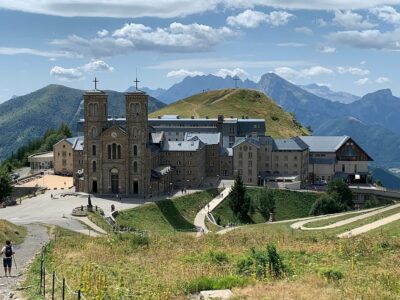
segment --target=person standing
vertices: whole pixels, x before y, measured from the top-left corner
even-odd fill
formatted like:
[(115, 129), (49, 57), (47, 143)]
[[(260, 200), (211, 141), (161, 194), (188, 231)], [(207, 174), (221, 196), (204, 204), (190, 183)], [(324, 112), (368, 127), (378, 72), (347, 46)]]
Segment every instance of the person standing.
[(8, 272), (8, 276), (11, 276), (12, 260), (12, 258), (15, 253), (10, 241), (8, 240), (7, 239), (5, 246), (2, 248), (1, 253), (3, 256), (3, 265), (6, 278), (7, 276), (7, 270)]

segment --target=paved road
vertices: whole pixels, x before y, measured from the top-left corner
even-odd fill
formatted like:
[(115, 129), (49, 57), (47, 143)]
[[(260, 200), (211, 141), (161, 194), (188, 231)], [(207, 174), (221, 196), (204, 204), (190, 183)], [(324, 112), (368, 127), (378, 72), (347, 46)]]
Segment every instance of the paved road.
[[(21, 205), (14, 206), (0, 209), (0, 219), (5, 219), (16, 224), (23, 224), (42, 223), (54, 225), (57, 225), (64, 228), (76, 231), (86, 233), (87, 228), (75, 219), (71, 219), (71, 213), (73, 208), (83, 205), (87, 205), (87, 196), (83, 195), (77, 196), (69, 196), (61, 197), (62, 192), (47, 191), (45, 194), (41, 194), (35, 197), (22, 201)], [(131, 208), (139, 205), (143, 203), (138, 200), (126, 199), (119, 200), (115, 198), (108, 199), (98, 198), (91, 196), (92, 205), (96, 205), (103, 209), (106, 214), (111, 213), (111, 204), (114, 204), (117, 210), (121, 210)], [(52, 200), (50, 194), (54, 195)]]
[(27, 236), (22, 244), (14, 246), (15, 252), (15, 260), (17, 264), (18, 269), (16, 269), (14, 264), (12, 271), (12, 277), (6, 277), (5, 278), (1, 267), (0, 286), (0, 299), (4, 299), (12, 292), (19, 281), (23, 277), (19, 276), (25, 271), (31, 261), (38, 252), (40, 252), (42, 245), (46, 244), (49, 239), (47, 228), (37, 224), (32, 224), (27, 226), (28, 230)]
[(398, 213), (387, 217), (365, 225), (354, 229), (343, 233), (338, 235), (338, 237), (343, 238), (349, 238), (369, 231), (377, 228), (395, 221), (400, 220), (400, 213)]
[(295, 229), (308, 230), (322, 230), (336, 228), (342, 226), (361, 220), (375, 215), (381, 213), (400, 207), (400, 204), (397, 204), (377, 209), (376, 208), (368, 210), (362, 210), (366, 213), (350, 218), (336, 222), (335, 223), (320, 227), (304, 227), (304, 225), (313, 221), (329, 219), (348, 214), (360, 212), (361, 211), (350, 212), (323, 217), (316, 219), (312, 220), (307, 220), (295, 223), (290, 226)]

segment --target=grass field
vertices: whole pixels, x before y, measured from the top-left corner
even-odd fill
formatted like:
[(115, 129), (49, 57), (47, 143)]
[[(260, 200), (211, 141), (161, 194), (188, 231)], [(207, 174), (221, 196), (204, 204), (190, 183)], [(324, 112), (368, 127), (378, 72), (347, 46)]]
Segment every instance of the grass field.
[[(60, 276), (64, 276), (71, 287), (75, 290), (81, 288), (88, 299), (184, 299), (185, 295), (200, 289), (221, 288), (233, 288), (237, 299), (397, 299), (400, 291), (400, 270), (395, 262), (398, 258), (400, 247), (400, 239), (393, 235), (398, 223), (388, 230), (384, 226), (379, 234), (364, 235), (350, 239), (339, 239), (335, 237), (335, 231), (317, 232), (308, 232), (290, 229), (288, 223), (252, 225), (220, 236), (212, 234), (198, 238), (184, 233), (166, 234), (152, 233), (148, 236), (139, 236), (130, 234), (110, 236), (106, 238), (93, 238), (61, 230), (57, 234), (57, 241), (49, 248), (46, 262), (49, 272), (55, 269)], [(238, 272), (238, 262), (248, 256), (252, 247), (262, 251), (268, 243), (275, 243), (289, 271), (282, 280), (269, 277), (259, 280), (251, 274), (243, 275)], [(37, 284), (38, 271), (36, 262), (31, 269), (26, 284)], [(33, 288), (27, 298), (35, 299)]]
[(119, 225), (132, 227), (140, 230), (165, 232), (184, 231), (194, 231), (195, 227), (193, 223), (195, 217), (198, 212), (202, 208), (218, 194), (218, 189), (211, 189), (209, 190), (200, 192), (176, 198), (172, 200), (163, 200), (148, 204), (135, 208), (124, 211), (118, 214), (116, 220)]
[(314, 228), (326, 226), (337, 222), (351, 218), (357, 216), (358, 216), (363, 214), (367, 212), (359, 211), (361, 212), (355, 212), (349, 213), (345, 215), (339, 216), (332, 218), (323, 220), (319, 220), (313, 221), (304, 225), (304, 227), (309, 228)]
[(27, 232), (25, 228), (24, 227), (15, 225), (9, 222), (4, 220), (0, 220), (0, 241), (4, 242), (6, 240), (11, 240), (13, 244), (18, 244), (22, 242), (25, 237)]
[(227, 117), (233, 116), (239, 118), (243, 116), (247, 116), (251, 118), (260, 118), (265, 119), (268, 135), (275, 137), (289, 137), (309, 134), (308, 130), (300, 126), (294, 119), (292, 115), (286, 112), (280, 107), (270, 98), (258, 91), (241, 89), (222, 89), (198, 94), (176, 102), (151, 114), (150, 117), (155, 117), (167, 114), (177, 114), (183, 117), (217, 117), (220, 113)]
[[(306, 217), (308, 216), (312, 205), (321, 194), (314, 193), (298, 192), (286, 190), (270, 190), (273, 191), (276, 204), (275, 215), (277, 221), (284, 220)], [(225, 225), (229, 223), (241, 224), (243, 221), (237, 220), (229, 206), (229, 195), (213, 212), (214, 218), (220, 220), (220, 225)], [(267, 221), (257, 210), (253, 210), (250, 214), (248, 219), (243, 222), (245, 223), (262, 223)], [(261, 188), (247, 188), (247, 194), (250, 198), (253, 206), (254, 206), (257, 196)]]

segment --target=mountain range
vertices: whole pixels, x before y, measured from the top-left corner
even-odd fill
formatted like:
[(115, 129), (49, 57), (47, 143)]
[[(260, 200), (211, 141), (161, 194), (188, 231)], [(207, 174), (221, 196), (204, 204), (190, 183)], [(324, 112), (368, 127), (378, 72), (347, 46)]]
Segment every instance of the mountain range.
[[(236, 85), (241, 88), (254, 89), (261, 91), (270, 97), (279, 105), (288, 112), (293, 113), (301, 124), (311, 128), (316, 135), (333, 135), (341, 134), (353, 136), (371, 155), (375, 159), (375, 163), (387, 167), (400, 166), (400, 123), (396, 120), (400, 113), (400, 98), (394, 96), (389, 89), (380, 90), (360, 97), (347, 93), (334, 91), (316, 84), (305, 86), (298, 86), (273, 73), (265, 73), (257, 83), (250, 80), (239, 80)], [(235, 86), (235, 80), (231, 77), (224, 78), (213, 75), (201, 75), (203, 76), (186, 77), (180, 82), (163, 91), (159, 89), (155, 91), (151, 89), (145, 89), (152, 96), (156, 91), (158, 99), (166, 103), (172, 103), (176, 101), (207, 90), (231, 88)]]
[[(31, 139), (41, 137), (48, 128), (55, 128), (59, 127), (61, 123), (67, 123), (74, 132), (78, 120), (83, 117), (83, 105), (82, 96), (85, 91), (67, 87), (60, 85), (49, 85), (27, 95), (17, 97), (0, 104), (0, 161), (10, 155), (14, 151)], [(119, 92), (111, 91), (107, 91), (108, 95), (109, 110), (109, 114), (113, 116), (120, 116), (124, 114), (125, 107), (124, 94)], [(150, 96), (148, 108), (150, 112), (162, 108), (165, 104)]]

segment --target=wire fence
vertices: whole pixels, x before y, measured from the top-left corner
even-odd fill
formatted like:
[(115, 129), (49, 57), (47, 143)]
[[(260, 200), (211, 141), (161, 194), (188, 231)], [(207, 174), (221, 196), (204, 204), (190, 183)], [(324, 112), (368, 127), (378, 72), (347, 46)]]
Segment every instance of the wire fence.
[(45, 263), (45, 257), (48, 245), (48, 244), (42, 247), (40, 261), (40, 282), (38, 294), (45, 299), (49, 299), (49, 298), (53, 300), (58, 299), (66, 300), (67, 299), (79, 299), (85, 300), (86, 298), (84, 294), (81, 289), (75, 290), (70, 287), (66, 281), (65, 277), (60, 278), (55, 271), (49, 271)]

